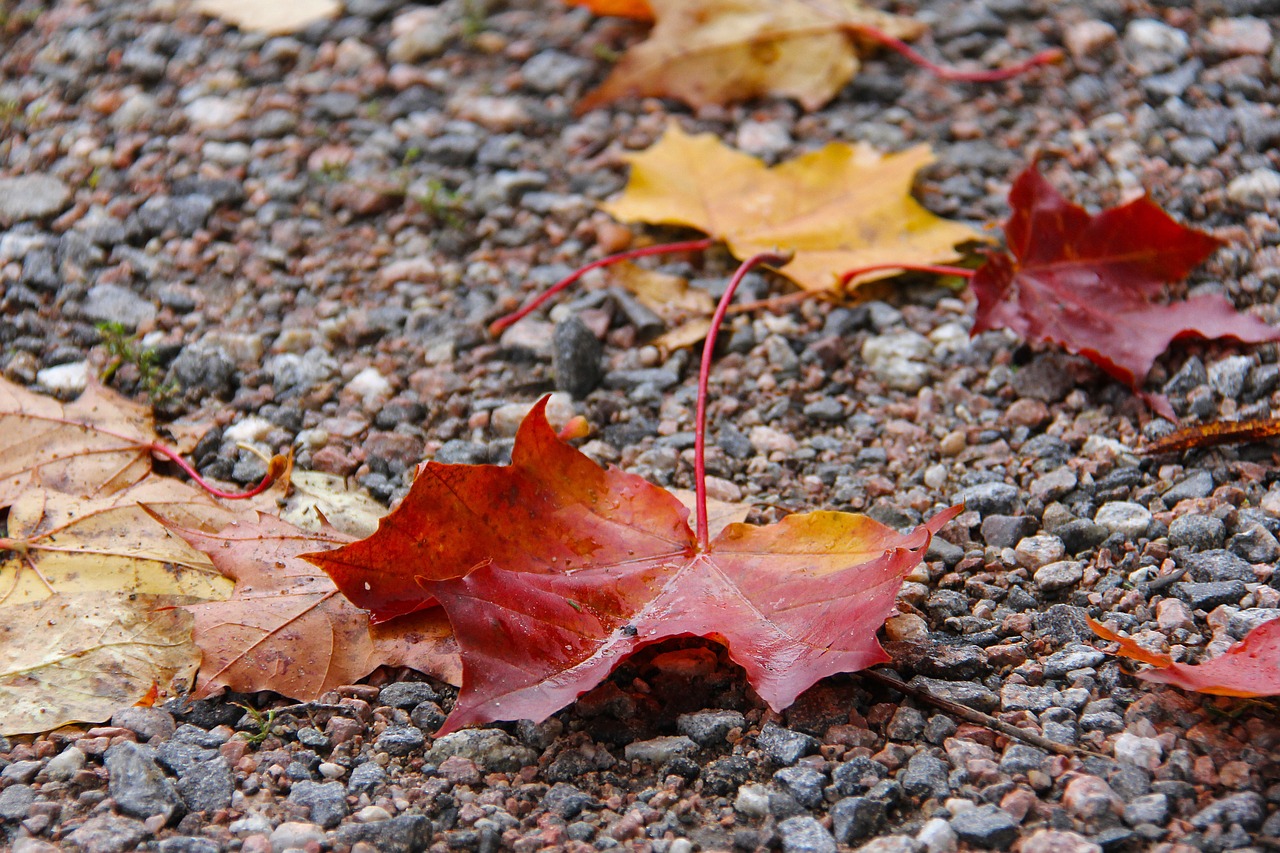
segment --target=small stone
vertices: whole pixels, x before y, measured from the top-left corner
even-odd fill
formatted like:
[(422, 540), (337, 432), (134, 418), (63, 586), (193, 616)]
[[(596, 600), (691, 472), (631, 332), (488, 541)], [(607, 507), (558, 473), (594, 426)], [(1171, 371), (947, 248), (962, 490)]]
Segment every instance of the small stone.
[(1020, 564), (1030, 569), (1035, 570), (1062, 559), (1065, 554), (1065, 547), (1061, 539), (1055, 535), (1043, 534), (1021, 539), (1015, 548)]
[(897, 781), (901, 784), (904, 791), (912, 796), (924, 798), (929, 797), (940, 799), (948, 795), (950, 791), (949, 776), (950, 769), (946, 762), (930, 754), (922, 752), (914, 755), (908, 760), (907, 766), (899, 775)]
[(1042, 750), (1028, 745), (1015, 743), (1006, 747), (999, 765), (1000, 772), (1011, 774), (1026, 774), (1033, 770), (1042, 770), (1048, 757)]
[(538, 755), (535, 751), (518, 743), (505, 732), (494, 729), (466, 729), (438, 738), (426, 754), (428, 762), (438, 765), (451, 755), (461, 755), (472, 760), (485, 772), (513, 772), (536, 763)]
[(1072, 671), (1089, 667), (1094, 667), (1100, 664), (1106, 659), (1106, 655), (1091, 646), (1077, 643), (1072, 643), (1045, 659), (1043, 664), (1046, 677), (1058, 678)]
[(968, 487), (952, 497), (952, 503), (965, 503), (966, 509), (975, 511), (983, 516), (994, 515), (1011, 515), (1018, 506), (1020, 499), (1020, 491), (1017, 486), (1002, 482), (988, 482)]
[(1261, 18), (1249, 16), (1232, 18), (1216, 18), (1210, 21), (1205, 37), (1206, 48), (1215, 53), (1227, 56), (1265, 56), (1271, 52), (1274, 41), (1269, 23)]
[(397, 756), (408, 755), (422, 749), (425, 743), (425, 734), (419, 729), (412, 726), (390, 726), (381, 733), (375, 741), (374, 748)]
[(288, 802), (308, 807), (312, 821), (326, 828), (331, 828), (337, 825), (348, 813), (345, 787), (339, 782), (318, 783), (310, 780), (302, 780), (294, 783), (289, 792)]
[(1195, 514), (1188, 514), (1175, 519), (1170, 523), (1168, 534), (1170, 545), (1174, 547), (1186, 547), (1196, 551), (1203, 551), (1222, 548), (1226, 535), (1226, 526), (1222, 520), (1211, 516)]
[(765, 786), (757, 784), (742, 785), (738, 790), (734, 805), (735, 810), (749, 817), (763, 818), (770, 813), (769, 802), (769, 791)]
[(980, 529), (983, 540), (986, 544), (996, 548), (1012, 547), (1018, 542), (1034, 534), (1039, 526), (1034, 517), (993, 514), (984, 517)]
[(386, 770), (379, 765), (371, 761), (356, 766), (352, 771), (347, 783), (347, 790), (353, 794), (371, 793), (380, 786), (386, 783), (388, 776)]
[(989, 849), (1005, 847), (1011, 844), (1017, 836), (1018, 824), (1010, 815), (994, 805), (982, 805), (954, 816), (949, 824), (961, 841)]
[(1078, 479), (1074, 471), (1065, 465), (1057, 468), (1032, 481), (1029, 490), (1031, 495), (1047, 503), (1058, 499), (1069, 493), (1077, 487)]
[(745, 728), (746, 720), (741, 712), (724, 710), (709, 710), (687, 714), (683, 714), (677, 717), (676, 726), (679, 733), (688, 737), (702, 747), (712, 746), (725, 742), (726, 737), (731, 730)]
[(1198, 582), (1226, 582), (1231, 581), (1256, 582), (1257, 577), (1251, 565), (1239, 556), (1222, 548), (1204, 551), (1187, 557), (1186, 564), (1189, 576)]
[(481, 783), (482, 775), (475, 763), (470, 759), (458, 755), (454, 755), (447, 758), (438, 765), (437, 772), (441, 777), (456, 785), (475, 785)]
[(1032, 579), (1039, 590), (1049, 593), (1057, 592), (1075, 586), (1083, 579), (1083, 564), (1073, 561), (1058, 561), (1046, 565), (1037, 570)]
[(0, 791), (0, 820), (19, 821), (27, 817), (30, 806), (35, 801), (36, 791), (31, 785), (19, 783), (9, 785)]
[(156, 762), (155, 752), (148, 747), (129, 741), (123, 741), (112, 746), (105, 752), (104, 761), (109, 774), (108, 790), (119, 810), (127, 815), (141, 819), (159, 815), (167, 823), (181, 812), (183, 804), (175, 785), (163, 772)]
[(805, 755), (816, 753), (822, 744), (818, 739), (809, 735), (783, 728), (771, 723), (765, 723), (757, 739), (758, 746), (776, 763), (782, 765), (792, 765)]
[(1096, 58), (1103, 49), (1117, 41), (1118, 33), (1112, 25), (1100, 20), (1085, 20), (1071, 25), (1064, 34), (1064, 43), (1074, 59), (1078, 61)]
[(75, 849), (93, 853), (123, 853), (137, 849), (141, 842), (151, 834), (141, 821), (108, 814), (90, 818), (64, 838)]
[(393, 388), (389, 380), (375, 368), (371, 366), (363, 369), (350, 379), (345, 386), (346, 391), (360, 398), (367, 408), (373, 407), (377, 403), (389, 399), (393, 392)]
[(1153, 19), (1132, 20), (1126, 27), (1124, 35), (1124, 47), (1129, 56), (1132, 69), (1137, 75), (1148, 75), (1171, 70), (1186, 57), (1190, 49), (1189, 38), (1185, 32)]
[(1120, 814), (1124, 806), (1109, 785), (1103, 779), (1089, 775), (1080, 775), (1068, 782), (1064, 791), (1062, 802), (1065, 807), (1073, 816), (1086, 821), (1098, 820), (1109, 814)]
[(836, 853), (837, 848), (836, 842), (831, 833), (814, 818), (810, 816), (795, 816), (782, 821), (777, 825), (777, 833), (784, 853)]
[(1131, 826), (1137, 826), (1143, 824), (1164, 825), (1170, 815), (1170, 804), (1168, 796), (1162, 793), (1154, 793), (1135, 798), (1126, 805), (1124, 812), (1124, 820)]
[(396, 16), (392, 23), (391, 30), (393, 37), (387, 51), (388, 58), (393, 62), (412, 64), (435, 57), (442, 53), (454, 36), (454, 28), (441, 9), (433, 7), (415, 7)]
[(572, 315), (556, 325), (552, 341), (552, 357), (556, 388), (578, 398), (585, 397), (599, 385), (604, 375), (602, 364), (603, 349), (599, 340), (577, 315)]
[(679, 756), (686, 756), (697, 751), (698, 745), (686, 735), (664, 736), (644, 741), (638, 741), (625, 745), (624, 756), (627, 760), (637, 760), (659, 765), (664, 764)]
[(1190, 474), (1168, 489), (1162, 494), (1162, 498), (1167, 506), (1174, 506), (1182, 500), (1208, 497), (1214, 489), (1214, 481), (1211, 473), (1204, 470), (1198, 470)]
[(1019, 853), (1102, 853), (1103, 847), (1074, 832), (1064, 830), (1040, 829), (1022, 841)]
[(1230, 356), (1207, 367), (1209, 385), (1225, 399), (1238, 399), (1242, 395), (1247, 377), (1254, 364), (1253, 359), (1247, 356)]
[(1232, 202), (1246, 208), (1263, 209), (1272, 201), (1280, 197), (1280, 172), (1266, 168), (1259, 168), (1241, 175), (1231, 180), (1226, 189), (1227, 198)]
[(1027, 710), (1038, 713), (1048, 710), (1053, 704), (1053, 699), (1056, 692), (1052, 687), (1040, 687), (1009, 683), (1004, 685), (1001, 690), (1001, 710), (1008, 712)]
[(72, 198), (72, 189), (61, 180), (51, 175), (33, 174), (0, 179), (0, 226), (8, 226), (23, 220), (44, 219), (60, 213), (67, 207)]
[(1280, 541), (1261, 524), (1254, 523), (1232, 537), (1227, 544), (1228, 550), (1251, 563), (1274, 563), (1280, 556)]
[(408, 681), (388, 684), (379, 691), (378, 701), (381, 705), (409, 710), (415, 707), (422, 702), (427, 701), (436, 702), (440, 700), (440, 696), (432, 686), (424, 682), (415, 682)]
[(1238, 581), (1228, 581), (1197, 583), (1187, 582), (1173, 584), (1174, 593), (1184, 599), (1193, 610), (1210, 611), (1223, 604), (1237, 604), (1248, 592), (1245, 582)]
[(1184, 603), (1176, 598), (1166, 598), (1159, 602), (1156, 607), (1157, 623), (1162, 630), (1170, 632), (1181, 629), (1190, 630), (1195, 626), (1193, 615)]
[(799, 447), (797, 440), (789, 434), (768, 426), (761, 425), (752, 428), (749, 435), (749, 439), (756, 452), (766, 455), (773, 452), (788, 454), (794, 453)]
[(554, 50), (543, 50), (529, 58), (520, 70), (525, 86), (542, 93), (561, 93), (571, 84), (588, 76), (592, 66), (587, 60)]
[(1095, 514), (1094, 522), (1114, 534), (1120, 534), (1130, 540), (1135, 540), (1145, 534), (1150, 525), (1152, 518), (1151, 512), (1140, 504), (1124, 501), (1113, 501), (1103, 505)]
[(877, 833), (885, 823), (886, 815), (886, 808), (883, 802), (864, 797), (845, 797), (833, 804), (830, 809), (833, 836), (841, 844), (850, 844)]
[(60, 753), (49, 760), (39, 775), (41, 779), (46, 779), (53, 782), (67, 782), (86, 765), (86, 754), (76, 746), (72, 745), (63, 749)]
[(954, 853), (958, 845), (958, 837), (947, 821), (941, 818), (934, 818), (927, 820), (916, 835), (916, 841), (923, 846), (925, 853)]
[(324, 830), (315, 823), (287, 821), (281, 823), (270, 834), (271, 847), (274, 853), (281, 853), (286, 850), (306, 848), (308, 844), (324, 845), (326, 839)]

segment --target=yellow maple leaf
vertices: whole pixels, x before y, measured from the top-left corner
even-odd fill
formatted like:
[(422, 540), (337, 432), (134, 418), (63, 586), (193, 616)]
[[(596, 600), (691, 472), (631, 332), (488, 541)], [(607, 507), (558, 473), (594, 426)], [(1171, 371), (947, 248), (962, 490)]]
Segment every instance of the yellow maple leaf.
[(650, 38), (629, 50), (601, 86), (586, 96), (578, 108), (583, 112), (624, 97), (671, 96), (697, 107), (765, 96), (793, 97), (811, 111), (830, 101), (859, 69), (859, 30), (874, 29), (900, 41), (917, 37), (925, 28), (917, 21), (867, 8), (860, 0), (649, 0), (656, 22)]
[[(915, 173), (934, 159), (925, 145), (886, 155), (865, 144), (831, 143), (821, 149), (773, 167), (723, 144), (711, 134), (688, 135), (673, 122), (660, 140), (645, 151), (627, 156), (631, 175), (623, 196), (601, 207), (621, 221), (689, 226), (723, 241), (738, 259), (774, 250), (795, 252), (794, 259), (779, 271), (808, 292), (837, 290), (841, 273), (854, 269), (885, 264), (935, 264), (958, 260), (957, 244), (988, 238), (966, 225), (937, 217), (913, 199), (909, 193)], [(854, 280), (851, 285), (895, 274), (882, 270)]]

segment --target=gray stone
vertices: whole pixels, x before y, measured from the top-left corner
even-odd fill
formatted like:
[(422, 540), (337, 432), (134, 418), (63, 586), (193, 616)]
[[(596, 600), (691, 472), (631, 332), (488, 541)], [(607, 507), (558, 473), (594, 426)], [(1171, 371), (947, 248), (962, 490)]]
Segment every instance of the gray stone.
[(371, 793), (378, 787), (386, 783), (388, 779), (387, 771), (375, 762), (371, 761), (358, 765), (352, 770), (347, 782), (347, 788), (351, 794)]
[(1012, 548), (1021, 540), (1036, 533), (1039, 526), (1034, 517), (993, 514), (983, 518), (980, 529), (985, 544), (998, 548)]
[(433, 457), (434, 461), (444, 464), (462, 464), (471, 465), (489, 463), (489, 449), (487, 445), (460, 439), (453, 439), (444, 443)]
[(863, 797), (845, 797), (831, 806), (829, 813), (832, 820), (833, 835), (838, 843), (849, 844), (877, 833), (884, 824), (886, 817), (886, 808), (883, 802)]
[(158, 846), (160, 853), (219, 853), (222, 849), (221, 845), (210, 839), (191, 836), (172, 836), (161, 841)]
[(897, 779), (905, 792), (912, 796), (924, 798), (928, 797), (942, 799), (950, 793), (949, 775), (950, 769), (946, 762), (928, 753), (920, 752), (910, 758), (905, 769), (900, 772)]
[(1196, 470), (1162, 493), (1162, 498), (1167, 506), (1173, 507), (1181, 500), (1207, 497), (1214, 490), (1214, 481), (1211, 473), (1204, 470)]
[(543, 50), (526, 61), (521, 70), (521, 75), (526, 86), (540, 93), (560, 93), (576, 81), (580, 81), (588, 77), (592, 66), (586, 60), (555, 50)]
[(1142, 76), (1168, 71), (1173, 68), (1189, 54), (1190, 40), (1186, 33), (1181, 30), (1154, 19), (1131, 20), (1126, 27), (1123, 38), (1123, 44), (1133, 71)]
[(222, 347), (202, 342), (197, 342), (182, 349), (171, 365), (171, 375), (183, 390), (196, 390), (218, 397), (229, 397), (237, 387), (238, 373), (235, 364)]
[(142, 820), (159, 814), (167, 823), (182, 812), (183, 804), (177, 788), (156, 763), (155, 752), (148, 747), (125, 740), (110, 747), (105, 753), (104, 762), (109, 774), (109, 793), (122, 813)]
[(757, 739), (757, 745), (776, 763), (782, 765), (794, 765), (801, 757), (818, 752), (821, 742), (813, 736), (783, 728), (771, 723), (765, 723)]
[(121, 709), (113, 714), (110, 721), (111, 725), (128, 729), (144, 740), (165, 740), (172, 737), (176, 731), (176, 725), (173, 715), (163, 708), (135, 706)]
[(1110, 535), (1110, 531), (1105, 527), (1091, 520), (1085, 519), (1073, 519), (1061, 525), (1054, 528), (1052, 532), (1062, 540), (1067, 553), (1072, 554), (1078, 554), (1098, 546)]
[(810, 816), (794, 816), (781, 821), (777, 827), (778, 837), (784, 853), (836, 853), (837, 848), (836, 842), (831, 833), (817, 820)]
[(1095, 523), (1107, 529), (1110, 533), (1119, 534), (1131, 541), (1145, 534), (1152, 520), (1152, 514), (1147, 508), (1135, 503), (1126, 501), (1113, 501), (1105, 504), (1099, 509), (1094, 518)]
[(206, 195), (197, 193), (179, 197), (165, 196), (153, 197), (144, 202), (137, 212), (138, 223), (149, 233), (159, 234), (172, 227), (180, 236), (189, 237), (205, 225), (215, 206), (214, 199)]
[(1251, 565), (1236, 554), (1223, 549), (1214, 549), (1191, 555), (1185, 560), (1189, 576), (1196, 582), (1217, 582), (1240, 581), (1248, 583), (1257, 581), (1257, 577)]
[(1075, 670), (1099, 665), (1106, 659), (1106, 655), (1091, 646), (1073, 643), (1048, 657), (1044, 662), (1044, 669), (1046, 677), (1057, 678)]
[(47, 780), (55, 782), (66, 782), (76, 775), (86, 764), (86, 756), (83, 751), (72, 745), (65, 748), (57, 755), (50, 759), (40, 774), (41, 780)]
[(1209, 366), (1207, 370), (1209, 385), (1226, 399), (1238, 399), (1243, 393), (1247, 376), (1253, 365), (1253, 359), (1248, 356), (1230, 356)]
[(72, 198), (72, 189), (62, 181), (50, 175), (34, 174), (0, 179), (0, 225), (8, 226), (21, 220), (42, 219), (56, 215), (66, 209)]
[(837, 794), (847, 797), (864, 793), (886, 778), (889, 770), (882, 764), (867, 757), (855, 757), (836, 766), (832, 773), (832, 786)]
[(309, 845), (324, 844), (325, 836), (323, 829), (315, 823), (296, 821), (286, 821), (279, 824), (270, 834), (271, 848), (276, 851), (305, 849)]
[(604, 380), (605, 387), (633, 391), (643, 385), (649, 386), (659, 391), (664, 391), (678, 384), (680, 380), (679, 376), (675, 371), (662, 368), (646, 368), (642, 369), (612, 371), (605, 375)]
[(1053, 706), (1053, 698), (1056, 691), (1051, 687), (1039, 687), (1010, 683), (1004, 685), (1001, 690), (1001, 710), (1008, 712), (1027, 710), (1040, 713)]
[(1266, 815), (1266, 807), (1262, 796), (1254, 792), (1244, 792), (1227, 796), (1214, 802), (1203, 808), (1190, 818), (1190, 824), (1198, 829), (1206, 829), (1215, 824), (1226, 826), (1239, 823), (1245, 830), (1253, 831), (1260, 827)]
[(1083, 564), (1075, 561), (1056, 561), (1043, 566), (1036, 570), (1033, 577), (1036, 588), (1043, 592), (1052, 593), (1073, 587), (1083, 579)]
[(1025, 774), (1032, 770), (1038, 770), (1042, 769), (1048, 757), (1043, 751), (1032, 746), (1014, 743), (1006, 747), (999, 765), (1001, 771), (1010, 774)]
[(8, 821), (18, 821), (27, 817), (29, 807), (34, 801), (36, 793), (34, 788), (30, 785), (21, 783), (9, 785), (0, 791), (0, 819)]
[(523, 767), (535, 764), (538, 756), (535, 751), (516, 742), (505, 732), (494, 729), (466, 729), (438, 738), (427, 753), (428, 762), (438, 765), (446, 758), (456, 754), (471, 759), (485, 772), (514, 772)]
[(1006, 847), (1014, 841), (1018, 833), (1018, 825), (1011, 815), (995, 805), (986, 804), (962, 812), (951, 819), (950, 825), (960, 840), (973, 845), (990, 849)]
[(1280, 557), (1280, 544), (1272, 533), (1261, 524), (1253, 523), (1232, 537), (1227, 544), (1228, 550), (1251, 563), (1273, 563)]
[(336, 830), (337, 841), (350, 847), (363, 841), (381, 853), (413, 853), (427, 849), (432, 839), (432, 822), (427, 816), (419, 814), (403, 814), (390, 819), (366, 823), (347, 823)]
[(221, 755), (216, 753), (207, 760), (183, 764), (177, 768), (177, 789), (188, 811), (193, 812), (213, 812), (230, 806), (235, 787), (235, 779), (230, 763)]
[(318, 783), (308, 780), (294, 782), (290, 790), (288, 801), (309, 808), (312, 821), (326, 828), (331, 828), (337, 825), (348, 813), (345, 787), (339, 782)]
[(700, 746), (711, 746), (722, 743), (733, 728), (743, 729), (747, 723), (744, 715), (737, 711), (721, 710), (708, 710), (678, 716), (676, 723), (678, 733), (688, 736)]
[(1236, 204), (1249, 208), (1264, 209), (1270, 201), (1280, 198), (1280, 172), (1267, 168), (1259, 168), (1236, 177), (1227, 185), (1227, 198)]
[(271, 375), (278, 397), (285, 398), (305, 395), (321, 383), (329, 379), (337, 373), (338, 366), (336, 361), (321, 350), (313, 349), (302, 355), (294, 353), (284, 353), (271, 357), (265, 364), (267, 372)]
[(566, 820), (571, 820), (576, 817), (587, 808), (592, 806), (597, 802), (593, 797), (571, 784), (559, 781), (541, 799), (542, 806), (549, 811), (559, 815)]
[(557, 390), (564, 391), (576, 398), (584, 398), (599, 385), (603, 376), (602, 356), (603, 350), (601, 343), (580, 318), (572, 315), (556, 325), (552, 341), (553, 368)]
[(1020, 490), (1014, 485), (1002, 482), (990, 482), (977, 484), (964, 489), (952, 497), (952, 503), (964, 503), (967, 509), (976, 511), (983, 515), (1011, 515), (1020, 503)]
[(798, 766), (783, 767), (774, 774), (773, 781), (802, 806), (809, 809), (817, 808), (823, 801), (823, 789), (827, 780), (824, 774), (810, 767)]
[(1231, 614), (1228, 619), (1227, 626), (1228, 634), (1237, 639), (1242, 639), (1252, 630), (1267, 622), (1280, 618), (1280, 609), (1274, 608), (1250, 608)]
[(1124, 821), (1132, 826), (1143, 824), (1153, 824), (1162, 827), (1170, 815), (1170, 806), (1168, 797), (1160, 792), (1135, 798), (1126, 805), (1124, 813)]
[(81, 309), (82, 316), (91, 321), (101, 323), (118, 323), (131, 330), (155, 318), (158, 309), (154, 305), (126, 288), (113, 284), (98, 284), (90, 288)]
[(1206, 369), (1198, 357), (1193, 356), (1188, 359), (1174, 376), (1166, 382), (1162, 390), (1167, 395), (1174, 397), (1184, 397), (1200, 386), (1207, 384), (1208, 378)]
[(66, 836), (66, 841), (84, 853), (123, 853), (134, 850), (150, 835), (142, 822), (137, 820), (107, 814), (91, 818)]
[(1000, 700), (997, 694), (977, 683), (958, 681), (950, 681), (917, 675), (910, 680), (910, 686), (916, 687), (947, 700), (962, 704), (984, 713), (990, 713), (998, 707)]
[(628, 760), (637, 760), (655, 764), (664, 764), (679, 756), (686, 756), (697, 751), (698, 745), (686, 735), (663, 736), (643, 741), (632, 742), (624, 747), (624, 757)]
[(1222, 548), (1226, 534), (1226, 526), (1222, 520), (1211, 516), (1195, 514), (1188, 514), (1175, 519), (1170, 523), (1168, 535), (1170, 544), (1174, 547), (1186, 547), (1196, 551), (1204, 551)]
[(809, 419), (828, 422), (836, 422), (844, 420), (846, 416), (845, 406), (836, 399), (825, 398), (806, 404), (803, 409), (803, 414)]
[(403, 681), (389, 684), (380, 690), (378, 698), (378, 703), (386, 706), (408, 710), (425, 701), (438, 702), (441, 698), (437, 691), (430, 685), (424, 682)]
[(1173, 589), (1176, 595), (1183, 599), (1192, 609), (1209, 611), (1221, 605), (1238, 603), (1247, 593), (1245, 582), (1238, 581), (1230, 581), (1195, 583), (1187, 582), (1174, 584)]
[(7, 782), (25, 783), (32, 782), (42, 769), (42, 762), (35, 760), (20, 760), (7, 765), (0, 774), (0, 778)]
[(925, 719), (923, 714), (917, 709), (904, 705), (899, 707), (890, 720), (885, 731), (886, 737), (894, 740), (913, 741), (919, 738), (924, 729)]
[(419, 729), (413, 726), (389, 726), (375, 739), (374, 748), (395, 756), (402, 756), (409, 755), (422, 749), (426, 739), (424, 733)]

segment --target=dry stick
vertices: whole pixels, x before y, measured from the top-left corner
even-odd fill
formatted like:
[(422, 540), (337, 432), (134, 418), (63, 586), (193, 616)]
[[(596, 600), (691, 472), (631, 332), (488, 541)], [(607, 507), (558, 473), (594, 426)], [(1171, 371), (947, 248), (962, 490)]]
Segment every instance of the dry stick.
[(635, 249), (620, 253), (595, 261), (580, 268), (558, 282), (550, 288), (516, 311), (506, 315), (493, 322), (488, 330), (491, 335), (496, 336), (508, 327), (539, 308), (555, 295), (577, 281), (590, 271), (624, 261), (643, 257), (689, 251), (703, 251), (711, 247), (716, 241), (712, 238), (705, 238), (697, 240), (663, 244)]
[(993, 730), (1045, 750), (1068, 757), (1082, 754), (1105, 758), (1111, 758), (1103, 754), (1064, 744), (1058, 743), (968, 707), (937, 696), (925, 690), (911, 686), (896, 678), (874, 670), (861, 670), (857, 675), (877, 682), (920, 701), (933, 705), (947, 713)]
[(743, 262), (730, 281), (718, 304), (705, 339), (699, 373), (695, 427), (695, 494), (696, 532), (699, 548), (705, 552), (709, 546), (709, 528), (707, 507), (705, 456), (706, 408), (710, 368), (719, 327), (723, 321), (735, 291), (745, 276), (757, 265), (781, 266), (789, 261), (793, 255), (789, 253), (761, 253), (751, 256)]

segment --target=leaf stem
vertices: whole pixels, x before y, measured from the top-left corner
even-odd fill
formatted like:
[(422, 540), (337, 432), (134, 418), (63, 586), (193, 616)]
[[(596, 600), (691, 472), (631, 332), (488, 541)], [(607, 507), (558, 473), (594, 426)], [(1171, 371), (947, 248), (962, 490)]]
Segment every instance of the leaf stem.
[(839, 287), (843, 289), (855, 278), (868, 273), (889, 270), (896, 270), (932, 273), (940, 275), (951, 275), (971, 279), (976, 272), (972, 269), (947, 265), (936, 265), (901, 263), (885, 263), (851, 269), (842, 274), (839, 280)]
[(150, 452), (168, 459), (176, 464), (202, 488), (215, 497), (226, 500), (248, 499), (262, 493), (286, 472), (290, 466), (291, 461), (282, 456), (272, 457), (268, 465), (267, 471), (259, 484), (248, 491), (241, 493), (233, 493), (222, 490), (207, 481), (176, 451), (157, 442), (149, 444)]
[(490, 325), (488, 330), (491, 335), (496, 336), (505, 329), (539, 308), (555, 295), (577, 281), (587, 273), (593, 270), (636, 258), (689, 251), (703, 251), (711, 247), (716, 241), (712, 238), (705, 238), (697, 240), (662, 244), (630, 250), (603, 258), (585, 265), (561, 280), (521, 308), (496, 320)]
[(1022, 74), (1037, 66), (1052, 64), (1062, 61), (1066, 54), (1059, 48), (1052, 48), (1039, 52), (1024, 60), (1005, 67), (978, 71), (968, 71), (935, 63), (916, 51), (904, 42), (875, 27), (863, 25), (850, 26), (851, 32), (894, 50), (911, 62), (923, 68), (941, 79), (952, 81), (985, 83), (1003, 81)]
[(780, 266), (791, 260), (793, 253), (766, 252), (754, 255), (744, 260), (730, 281), (716, 308), (705, 340), (699, 372), (695, 424), (695, 496), (696, 534), (700, 550), (705, 552), (709, 546), (709, 527), (707, 507), (705, 453), (706, 416), (709, 376), (718, 330), (728, 310), (731, 301), (739, 284), (754, 267), (762, 264)]

